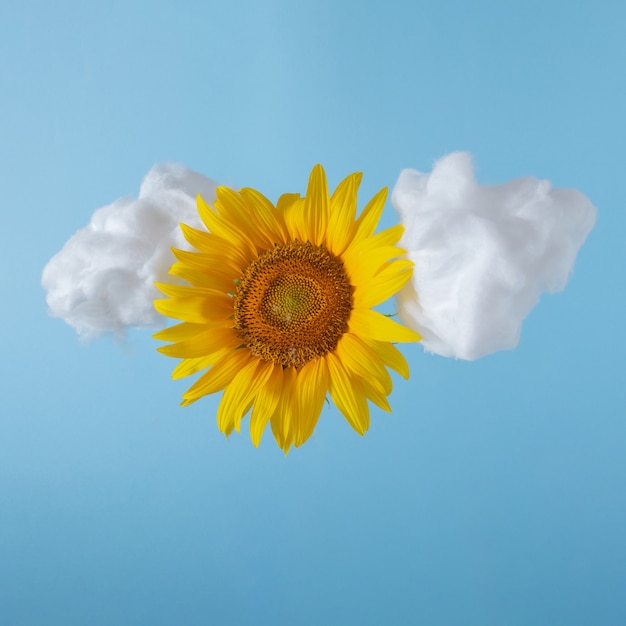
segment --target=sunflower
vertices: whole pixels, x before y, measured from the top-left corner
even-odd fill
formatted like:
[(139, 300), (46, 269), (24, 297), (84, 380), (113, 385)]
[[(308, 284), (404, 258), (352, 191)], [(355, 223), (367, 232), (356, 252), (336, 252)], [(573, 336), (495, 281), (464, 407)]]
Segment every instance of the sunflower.
[(208, 232), (180, 224), (185, 238), (196, 251), (173, 250), (176, 260), (169, 272), (189, 285), (156, 284), (168, 298), (154, 301), (157, 311), (182, 322), (155, 334), (154, 338), (174, 343), (158, 348), (162, 354), (182, 359), (171, 376), (178, 379), (207, 369), (183, 395), (182, 405), (189, 405), (203, 396), (224, 390), (217, 413), (218, 428), (227, 435), (239, 429), (243, 417), (250, 411), (250, 433), (256, 447), (269, 421), (276, 441), (285, 452), (304, 443), (313, 432), (328, 393), (354, 430), (363, 435), (370, 425), (368, 400), (386, 411), (391, 411), (387, 398), (393, 386), (388, 367), (408, 379), (409, 369), (405, 358), (391, 342), (419, 341), (420, 336), (373, 309), (401, 289), (411, 277), (413, 262), (400, 258), (405, 251), (396, 246), (404, 230), (400, 224), (374, 235), (386, 198), (386, 188), (375, 195), (356, 219), (357, 192), (362, 175), (355, 172), (344, 179), (330, 197), (323, 168), (319, 164), (311, 171), (306, 195), (283, 194), (275, 206), (258, 191), (247, 188), (237, 191), (219, 186), (213, 208), (198, 195), (198, 212)]

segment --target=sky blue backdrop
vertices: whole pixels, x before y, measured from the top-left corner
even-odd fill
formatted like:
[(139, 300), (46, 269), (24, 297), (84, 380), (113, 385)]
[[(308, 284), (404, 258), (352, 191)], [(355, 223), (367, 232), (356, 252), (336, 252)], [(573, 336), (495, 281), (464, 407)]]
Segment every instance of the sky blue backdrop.
[[(2, 356), (0, 436), (0, 623), (9, 625), (232, 624), (623, 625), (626, 621), (626, 445), (624, 189), (625, 87), (624, 2), (571, 0), (382, 2), (340, 0), (239, 2), (4, 1), (0, 6), (0, 170), (2, 174)], [(309, 169), (323, 162), (332, 185), (354, 170), (365, 171), (361, 199), (394, 182), (403, 166), (429, 170), (434, 159), (459, 148), (473, 152), (483, 184), (531, 174), (582, 190), (599, 208), (599, 217), (565, 293), (545, 298), (526, 322), (520, 348), (469, 364), (427, 355), (416, 345), (405, 350), (412, 368), (411, 381), (396, 380), (391, 416), (375, 410), (367, 437), (357, 436), (334, 409), (326, 409), (311, 441), (285, 458), (268, 435), (256, 451), (246, 434), (225, 440), (215, 427), (216, 397), (182, 410), (177, 404), (184, 385), (169, 380), (173, 361), (157, 354), (148, 332), (132, 332), (123, 347), (107, 337), (85, 348), (63, 322), (48, 318), (39, 274), (47, 261), (98, 207), (137, 191), (143, 175), (156, 162), (178, 161), (224, 183), (257, 187), (274, 200), (282, 191), (304, 191)], [(388, 205), (385, 223), (397, 219)]]

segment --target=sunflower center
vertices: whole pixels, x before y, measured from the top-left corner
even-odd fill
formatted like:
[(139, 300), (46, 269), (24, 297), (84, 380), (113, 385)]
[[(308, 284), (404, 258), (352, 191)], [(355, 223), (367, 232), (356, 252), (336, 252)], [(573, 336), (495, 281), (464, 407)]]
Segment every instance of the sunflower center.
[(323, 307), (324, 295), (316, 281), (308, 277), (278, 276), (270, 284), (263, 297), (259, 311), (267, 324), (277, 328), (296, 329), (320, 312)]
[(324, 247), (293, 241), (266, 252), (248, 266), (237, 287), (234, 305), (235, 327), (239, 332), (238, 336), (254, 355), (263, 360), (272, 361), (285, 367), (292, 366), (298, 367), (335, 349), (340, 337), (347, 331), (352, 305), (352, 287), (341, 261)]

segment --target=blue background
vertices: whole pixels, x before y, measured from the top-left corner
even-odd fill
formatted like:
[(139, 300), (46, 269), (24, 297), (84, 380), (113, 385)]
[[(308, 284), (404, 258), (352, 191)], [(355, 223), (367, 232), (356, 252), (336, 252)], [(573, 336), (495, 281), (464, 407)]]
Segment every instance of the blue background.
[[(0, 623), (10, 625), (57, 624), (239, 624), (620, 625), (626, 623), (626, 456), (624, 166), (626, 92), (623, 2), (574, 0), (379, 2), (266, 0), (262, 2), (5, 2), (0, 5), (0, 164), (2, 175), (2, 339), (0, 443)], [(498, 183), (527, 174), (549, 179), (557, 186), (579, 188), (599, 207), (599, 221), (580, 254), (566, 292), (545, 298), (526, 321), (519, 348), (469, 364), (424, 354), (418, 344), (404, 349), (412, 369), (410, 382), (395, 378), (391, 415), (372, 409), (372, 426), (364, 439), (355, 434), (334, 408), (325, 409), (312, 440), (285, 457), (268, 435), (255, 450), (247, 433), (225, 440), (215, 426), (216, 396), (182, 410), (177, 404), (187, 381), (170, 381), (174, 361), (158, 355), (149, 332), (132, 331), (122, 345), (109, 337), (82, 346), (70, 326), (48, 317), (40, 277), (45, 263), (97, 208), (138, 190), (142, 177), (155, 162), (178, 161), (223, 183), (256, 187), (274, 200), (283, 191), (304, 191), (309, 169), (323, 162), (332, 186), (353, 170), (365, 172), (360, 205), (380, 187), (393, 184), (403, 166), (429, 171), (434, 159), (459, 148), (474, 153), (480, 183)], [(397, 220), (389, 204), (384, 226)]]

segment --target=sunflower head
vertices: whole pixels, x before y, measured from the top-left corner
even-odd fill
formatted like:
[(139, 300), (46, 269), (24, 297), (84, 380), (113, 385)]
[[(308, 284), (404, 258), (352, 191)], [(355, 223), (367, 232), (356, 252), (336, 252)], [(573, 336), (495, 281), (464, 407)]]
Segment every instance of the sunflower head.
[(393, 386), (387, 367), (408, 378), (408, 363), (392, 342), (417, 341), (420, 336), (371, 308), (393, 296), (411, 277), (413, 263), (401, 257), (405, 252), (396, 245), (402, 233), (401, 224), (374, 235), (386, 198), (386, 189), (380, 190), (356, 218), (357, 191), (362, 175), (357, 172), (345, 178), (329, 196), (324, 170), (318, 164), (311, 173), (306, 195), (284, 194), (275, 206), (256, 190), (218, 187), (213, 208), (198, 197), (198, 211), (207, 231), (181, 226), (186, 239), (197, 251), (173, 250), (177, 260), (169, 272), (188, 285), (157, 284), (167, 298), (154, 301), (157, 311), (182, 322), (157, 333), (154, 337), (171, 343), (158, 349), (164, 354), (183, 359), (173, 372), (174, 379), (206, 370), (183, 395), (183, 406), (208, 394), (223, 391), (217, 415), (218, 427), (227, 435), (240, 428), (241, 420), (249, 411), (252, 442), (258, 446), (268, 421), (278, 444), (286, 453), (292, 445), (299, 446), (311, 436), (328, 393), (352, 427), (362, 435), (369, 427), (368, 400), (390, 412), (387, 398)]

